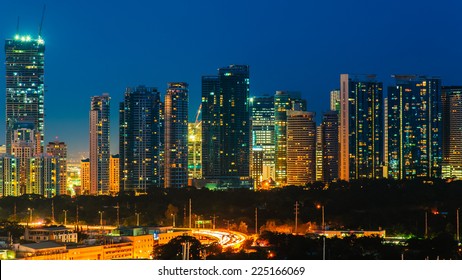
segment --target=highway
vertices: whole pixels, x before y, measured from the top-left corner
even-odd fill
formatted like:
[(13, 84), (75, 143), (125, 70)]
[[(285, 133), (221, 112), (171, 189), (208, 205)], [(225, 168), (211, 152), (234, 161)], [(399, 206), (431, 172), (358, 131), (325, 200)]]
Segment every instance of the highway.
[(197, 229), (192, 232), (195, 235), (206, 236), (217, 240), (220, 245), (224, 248), (230, 248), (237, 249), (241, 247), (243, 243), (247, 238), (247, 235), (239, 232), (224, 230), (201, 229)]

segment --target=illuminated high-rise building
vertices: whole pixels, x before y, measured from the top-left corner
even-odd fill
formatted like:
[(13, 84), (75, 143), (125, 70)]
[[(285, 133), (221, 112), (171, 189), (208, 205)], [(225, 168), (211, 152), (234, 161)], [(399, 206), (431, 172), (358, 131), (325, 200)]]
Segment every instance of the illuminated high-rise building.
[(28, 193), (42, 195), (48, 198), (50, 198), (60, 194), (60, 173), (59, 166), (60, 168), (59, 158), (46, 154), (39, 154), (30, 159), (30, 173), (28, 189)]
[(340, 91), (339, 89), (335, 89), (330, 92), (330, 109), (331, 111), (335, 111), (339, 112), (340, 110)]
[(443, 157), (442, 168), (442, 178), (454, 178), (460, 180), (462, 179), (462, 86), (442, 86), (442, 153)]
[(322, 155), (322, 181), (325, 183), (331, 183), (339, 178), (339, 167), (338, 169), (339, 161), (339, 120), (337, 111), (330, 111), (323, 114), (321, 129)]
[(287, 183), (287, 111), (291, 110), (300, 111), (306, 111), (306, 100), (302, 99), (300, 92), (276, 91), (274, 98), (275, 133), (275, 146), (276, 144), (275, 153), (275, 180), (278, 186), (285, 186)]
[(252, 187), (250, 176), (250, 155), (251, 151), (249, 93), (250, 89), (249, 74), (249, 67), (246, 65), (232, 65), (218, 69), (218, 77), (208, 76), (202, 78), (202, 109), (203, 131), (203, 178), (219, 181), (219, 185), (224, 188), (233, 187)]
[(323, 151), (322, 132), (322, 124), (316, 127), (316, 181), (322, 181), (323, 177)]
[(109, 193), (112, 195), (116, 195), (119, 193), (120, 189), (120, 159), (119, 155), (112, 155), (110, 156), (109, 181)]
[(191, 182), (191, 185), (193, 185), (193, 180), (202, 178), (202, 122), (198, 121), (198, 122), (188, 124), (188, 178)]
[(88, 159), (82, 159), (80, 163), (80, 179), (81, 185), (80, 192), (82, 195), (86, 195), (90, 194), (90, 187), (91, 183), (90, 178), (90, 159), (86, 158)]
[(375, 75), (356, 75), (342, 74), (340, 78), (340, 127), (339, 131), (340, 151), (340, 155), (339, 178), (346, 181), (358, 179), (375, 179), (383, 177), (383, 163), (384, 159), (383, 150), (383, 133), (384, 129), (383, 116), (383, 87), (382, 82), (377, 81)]
[(23, 194), (31, 193), (28, 187), (29, 181), (29, 170), (30, 160), (36, 153), (36, 142), (35, 131), (33, 128), (36, 126), (32, 123), (22, 122), (16, 122), (14, 126), (13, 130), (11, 134), (12, 138), (11, 147), (11, 154), (18, 160), (19, 166), (19, 183), (20, 193)]
[(90, 119), (90, 194), (95, 195), (106, 195), (109, 191), (109, 171), (110, 149), (110, 98), (108, 94), (104, 94), (100, 96), (94, 96), (91, 98)]
[(18, 160), (13, 156), (2, 153), (0, 156), (0, 197), (11, 196), (20, 196), (19, 181), (19, 167)]
[(202, 79), (202, 172), (204, 178), (218, 178), (220, 175), (220, 147), (221, 143), (220, 132), (221, 128), (220, 105), (223, 101), (220, 99), (219, 76), (203, 76)]
[[(252, 123), (251, 130), (252, 128), (252, 148), (252, 177), (254, 182), (257, 186), (263, 180), (271, 178), (274, 180), (275, 176), (275, 139), (274, 104), (274, 96), (256, 96), (250, 98), (251, 115)], [(260, 150), (262, 155), (260, 156)]]
[(17, 122), (27, 122), (33, 124), (35, 149), (37, 153), (44, 153), (44, 95), (45, 91), (44, 80), (44, 58), (45, 46), (44, 41), (40, 36), (36, 39), (26, 36), (15, 35), (14, 39), (6, 39), (5, 44), (6, 88), (6, 145), (7, 153), (12, 153), (12, 147), (13, 131)]
[(440, 108), (441, 88), (441, 78), (433, 77), (406, 75), (394, 75), (396, 85), (388, 87), (388, 170), (390, 178), (399, 179), (410, 179), (418, 177), (440, 177), (441, 152), (441, 112)]
[(168, 88), (165, 97), (165, 112), (164, 110), (165, 118), (164, 142), (165, 144), (165, 179), (164, 186), (167, 188), (180, 188), (188, 186), (188, 84), (183, 82), (168, 83)]
[(316, 131), (315, 114), (310, 112), (288, 110), (287, 113), (287, 185), (304, 186), (308, 183), (316, 181)]
[(125, 93), (124, 102), (120, 102), (119, 112), (120, 116), (119, 121), (119, 131), (120, 191), (131, 191), (137, 193), (145, 193), (152, 188), (160, 186), (161, 178), (160, 164), (161, 148), (161, 113), (160, 92), (156, 89), (158, 88), (139, 86), (135, 88), (127, 88)]
[(58, 190), (57, 194), (62, 195), (68, 194), (67, 187), (67, 145), (63, 142), (57, 140), (53, 142), (49, 142), (47, 146), (47, 153), (52, 156), (57, 157), (59, 161), (59, 185), (60, 189)]

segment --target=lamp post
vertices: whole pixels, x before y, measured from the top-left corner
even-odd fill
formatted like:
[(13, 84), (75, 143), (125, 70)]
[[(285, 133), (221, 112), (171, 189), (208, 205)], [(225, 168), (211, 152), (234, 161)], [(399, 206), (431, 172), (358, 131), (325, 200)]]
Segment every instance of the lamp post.
[(323, 256), (323, 260), (325, 260), (326, 253), (325, 242), (325, 222), (324, 209), (324, 205), (322, 205), (318, 204), (317, 207), (319, 209), (321, 209), (322, 219), (322, 224), (321, 222), (322, 227), (323, 241), (323, 250), (322, 254)]
[(67, 211), (69, 210), (63, 210), (64, 214), (64, 226), (66, 226), (67, 222)]
[(459, 216), (459, 212), (460, 208), (457, 208), (456, 215), (456, 239), (459, 243), (460, 239), (460, 234), (459, 230), (460, 232)]
[(136, 212), (135, 211), (136, 219), (136, 225), (139, 226), (139, 217), (140, 213)]
[(29, 214), (29, 222), (31, 225), (32, 221), (32, 217), (33, 213), (32, 215), (33, 209), (34, 208), (28, 208)]
[(104, 211), (98, 211), (98, 212), (100, 215), (100, 226), (102, 230), (103, 227), (103, 215)]
[(175, 214), (171, 213), (172, 219), (172, 225), (174, 229), (175, 227)]

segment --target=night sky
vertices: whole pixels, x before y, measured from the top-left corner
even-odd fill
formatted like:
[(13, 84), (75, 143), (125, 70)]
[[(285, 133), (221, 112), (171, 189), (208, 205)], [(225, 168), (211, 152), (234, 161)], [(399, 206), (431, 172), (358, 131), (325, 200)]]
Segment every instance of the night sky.
[[(339, 74), (344, 73), (374, 73), (387, 85), (391, 84), (390, 74), (416, 74), (441, 76), (445, 85), (462, 85), (462, 0), (430, 1), (403, 0), (303, 1), (216, 1), (137, 1), (9, 1), (3, 0), (0, 5), (0, 38), (13, 38), (16, 32), (17, 17), (20, 16), (20, 33), (36, 37), (44, 3), (46, 8), (42, 34), (46, 44), (45, 63), (45, 82), (47, 89), (45, 97), (45, 141), (52, 141), (57, 136), (68, 144), (70, 156), (76, 158), (88, 154), (88, 121), (90, 97), (106, 92), (112, 97), (111, 153), (118, 153), (118, 103), (122, 101), (125, 88), (139, 85), (156, 86), (163, 94), (169, 81), (184, 81), (190, 84), (190, 120), (194, 119), (196, 111), (200, 103), (201, 75), (217, 74), (217, 68), (233, 64), (250, 64), (251, 95), (273, 94), (277, 90), (299, 90), (308, 101), (308, 110), (320, 114), (329, 108), (329, 91), (339, 87)], [(5, 90), (0, 96), (0, 144), (5, 142)], [(4, 50), (2, 46), (0, 88), (5, 89)]]

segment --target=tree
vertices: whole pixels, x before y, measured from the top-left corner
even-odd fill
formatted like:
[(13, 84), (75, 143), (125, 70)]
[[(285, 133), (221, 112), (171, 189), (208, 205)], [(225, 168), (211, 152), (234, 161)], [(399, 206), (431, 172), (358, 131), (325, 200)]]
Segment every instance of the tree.
[(155, 248), (154, 254), (156, 259), (165, 260), (179, 260), (183, 259), (183, 249), (186, 244), (189, 243), (189, 260), (196, 260), (201, 259), (201, 251), (202, 247), (200, 241), (194, 237), (185, 235), (183, 236), (179, 236), (172, 239), (166, 244)]

